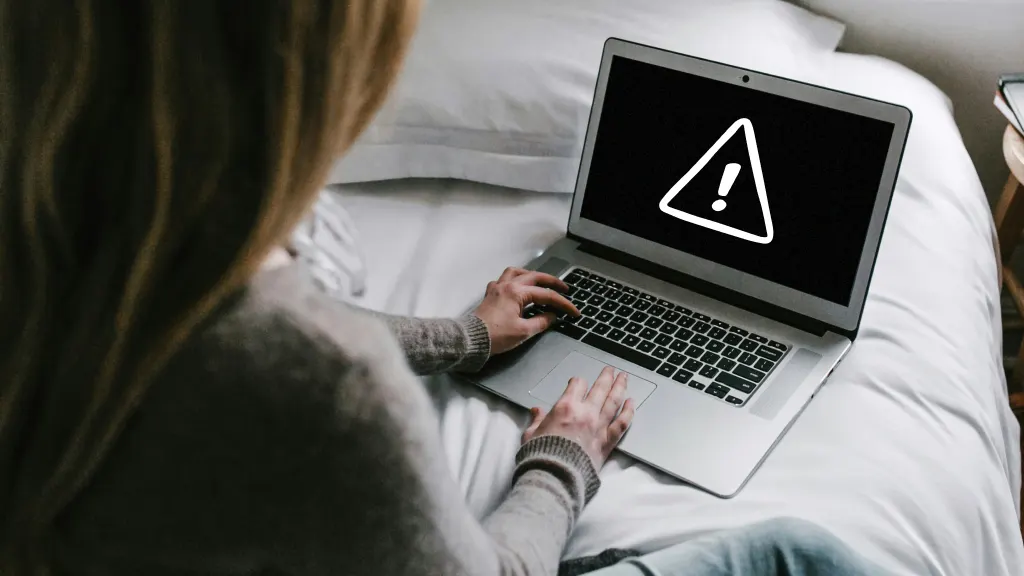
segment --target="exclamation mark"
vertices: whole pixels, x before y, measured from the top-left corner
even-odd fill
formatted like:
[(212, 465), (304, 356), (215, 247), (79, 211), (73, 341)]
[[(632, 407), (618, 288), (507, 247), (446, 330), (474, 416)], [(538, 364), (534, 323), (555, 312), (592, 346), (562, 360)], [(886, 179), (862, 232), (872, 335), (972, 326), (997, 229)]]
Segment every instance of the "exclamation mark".
[[(741, 167), (740, 163), (729, 163), (725, 167), (718, 191), (718, 195), (724, 198), (730, 191), (740, 171)], [(728, 203), (723, 199), (718, 199), (712, 205), (712, 209), (717, 212), (724, 210)]]

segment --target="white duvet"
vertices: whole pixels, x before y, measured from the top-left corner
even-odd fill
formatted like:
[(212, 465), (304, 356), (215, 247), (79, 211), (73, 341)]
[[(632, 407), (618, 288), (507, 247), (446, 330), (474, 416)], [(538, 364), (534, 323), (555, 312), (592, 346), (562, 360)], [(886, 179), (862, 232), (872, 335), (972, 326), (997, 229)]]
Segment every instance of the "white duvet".
[[(954, 123), (947, 100), (932, 84), (895, 64), (876, 58), (835, 54), (806, 76), (829, 86), (907, 105), (915, 116), (859, 335), (853, 350), (744, 489), (734, 499), (720, 500), (617, 455), (602, 473), (603, 487), (583, 515), (565, 553), (566, 558), (597, 553), (612, 546), (652, 551), (711, 532), (777, 516), (796, 516), (820, 523), (875, 562), (899, 574), (1000, 575), (1021, 573), (1024, 555), (1018, 523), (1020, 483), (1019, 429), (1009, 410), (1000, 357), (1001, 332), (992, 220), (983, 191)], [(398, 313), (432, 316), (460, 314), (505, 266), (524, 262), (564, 233), (569, 196), (521, 193), (467, 182), (417, 180), (341, 187), (341, 198), (359, 227), (370, 273), (363, 305)], [(438, 399), (444, 442), (454, 471), (476, 513), (484, 514), (499, 502), (507, 487), (524, 413), (471, 387), (440, 376), (427, 381)], [(706, 437), (679, 440), (714, 443), (713, 429)]]

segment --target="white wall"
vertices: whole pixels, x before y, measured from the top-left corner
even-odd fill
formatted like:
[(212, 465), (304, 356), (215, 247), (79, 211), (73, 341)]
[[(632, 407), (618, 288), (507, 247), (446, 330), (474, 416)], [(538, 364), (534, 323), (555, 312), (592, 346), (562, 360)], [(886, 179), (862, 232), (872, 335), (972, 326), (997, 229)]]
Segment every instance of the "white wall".
[(1024, 0), (793, 0), (797, 3), (847, 23), (847, 34), (841, 49), (850, 52), (878, 54), (901, 63), (924, 75), (941, 88), (954, 102), (957, 122), (990, 198), (998, 194), (1008, 174), (1001, 152), (1001, 138), (1006, 122), (992, 105), (998, 74), (1008, 72), (1024, 72)]

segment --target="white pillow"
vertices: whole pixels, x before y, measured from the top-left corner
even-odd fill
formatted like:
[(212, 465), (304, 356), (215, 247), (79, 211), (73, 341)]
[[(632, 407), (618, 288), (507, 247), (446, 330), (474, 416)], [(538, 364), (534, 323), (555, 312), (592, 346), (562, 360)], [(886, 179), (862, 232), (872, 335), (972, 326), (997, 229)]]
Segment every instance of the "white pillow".
[(788, 77), (804, 78), (820, 56), (835, 50), (843, 34), (844, 25), (778, 0), (430, 0), (426, 5), (404, 69), (390, 98), (367, 131), (332, 171), (331, 184), (416, 177), (463, 179), (534, 191), (572, 192), (603, 47), (606, 38), (616, 37)]

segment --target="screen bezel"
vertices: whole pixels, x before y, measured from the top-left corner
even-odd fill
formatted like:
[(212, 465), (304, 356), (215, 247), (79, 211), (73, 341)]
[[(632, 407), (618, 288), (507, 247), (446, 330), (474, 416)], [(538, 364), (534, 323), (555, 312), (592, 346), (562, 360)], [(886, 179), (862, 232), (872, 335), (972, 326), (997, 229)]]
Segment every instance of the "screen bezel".
[[(737, 67), (612, 38), (605, 44), (576, 184), (568, 227), (570, 235), (679, 271), (702, 280), (819, 321), (846, 331), (856, 331), (859, 322), (912, 118), (910, 110), (904, 107)], [(616, 56), (650, 64), (852, 113), (893, 123), (894, 128), (849, 302), (843, 305), (790, 288), (712, 261), (653, 242), (580, 216), (588, 180), (611, 63)]]

